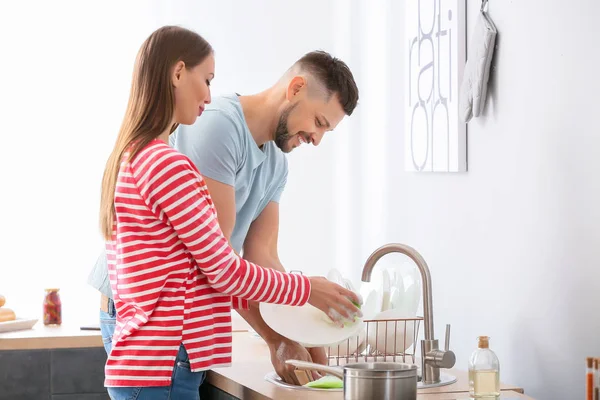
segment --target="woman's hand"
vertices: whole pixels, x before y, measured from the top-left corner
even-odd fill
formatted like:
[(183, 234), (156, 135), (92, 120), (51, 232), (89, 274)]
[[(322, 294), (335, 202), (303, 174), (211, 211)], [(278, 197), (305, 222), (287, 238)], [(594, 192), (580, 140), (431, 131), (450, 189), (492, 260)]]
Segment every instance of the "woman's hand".
[(311, 287), (311, 294), (307, 302), (322, 311), (335, 323), (343, 327), (343, 322), (353, 322), (356, 316), (360, 317), (363, 315), (357, 306), (363, 302), (357, 294), (335, 283), (330, 281), (323, 277), (310, 277)]

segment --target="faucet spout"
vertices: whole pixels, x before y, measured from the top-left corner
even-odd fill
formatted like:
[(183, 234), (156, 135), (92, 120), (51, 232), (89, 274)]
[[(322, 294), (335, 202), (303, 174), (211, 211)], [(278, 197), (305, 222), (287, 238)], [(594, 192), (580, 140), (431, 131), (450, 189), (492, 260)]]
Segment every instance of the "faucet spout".
[(426, 385), (435, 385), (440, 383), (440, 368), (452, 368), (455, 363), (455, 356), (453, 352), (449, 350), (449, 325), (447, 326), (446, 341), (446, 350), (440, 350), (438, 342), (434, 337), (433, 315), (431, 278), (429, 269), (424, 259), (416, 250), (409, 246), (403, 244), (391, 243), (383, 246), (374, 251), (369, 257), (365, 263), (362, 274), (362, 281), (369, 282), (371, 278), (373, 268), (382, 256), (391, 253), (400, 253), (405, 255), (412, 259), (418, 268), (422, 279), (423, 299), (423, 310), (424, 340), (421, 341), (421, 348), (422, 358), (421, 363), (422, 383)]
[(423, 257), (413, 248), (404, 244), (392, 243), (383, 246), (374, 251), (369, 257), (365, 263), (362, 274), (362, 282), (370, 282), (373, 269), (380, 258), (389, 253), (400, 253), (406, 255), (414, 261), (418, 268), (422, 279), (423, 299), (423, 308), (424, 338), (427, 340), (434, 340), (433, 313), (432, 301), (431, 278), (429, 269)]

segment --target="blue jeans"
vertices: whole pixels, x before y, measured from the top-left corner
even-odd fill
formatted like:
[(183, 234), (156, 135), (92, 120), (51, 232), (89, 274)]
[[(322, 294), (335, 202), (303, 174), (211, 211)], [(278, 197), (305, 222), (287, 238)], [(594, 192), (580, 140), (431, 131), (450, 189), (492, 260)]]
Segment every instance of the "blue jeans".
[(108, 308), (108, 312), (100, 311), (100, 327), (102, 339), (106, 353), (109, 355), (112, 347), (112, 339), (114, 334), (116, 321), (116, 312), (113, 301), (109, 300)]
[[(112, 400), (200, 400), (199, 389), (205, 378), (205, 372), (191, 372), (190, 367), (188, 354), (183, 345), (181, 345), (175, 361), (172, 377), (172, 381), (170, 386), (153, 387), (111, 387), (107, 388), (109, 394)], [(103, 343), (107, 354), (110, 354), (112, 346), (112, 338), (114, 334), (116, 321), (116, 311), (113, 303), (110, 299), (107, 313), (100, 310), (100, 326)]]
[(183, 345), (181, 345), (177, 356), (175, 362), (170, 386), (150, 387), (107, 387), (111, 400), (200, 400), (199, 388), (205, 377), (205, 372), (191, 372), (188, 354)]

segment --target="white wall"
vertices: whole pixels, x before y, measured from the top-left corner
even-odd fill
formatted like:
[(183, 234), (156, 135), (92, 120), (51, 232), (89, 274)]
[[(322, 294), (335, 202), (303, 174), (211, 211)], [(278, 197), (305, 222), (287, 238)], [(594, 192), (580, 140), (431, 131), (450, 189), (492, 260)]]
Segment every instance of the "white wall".
[[(470, 122), (468, 132), (468, 173), (456, 175), (403, 173), (402, 120), (390, 117), (387, 140), (389, 191), (385, 240), (409, 243), (421, 251), (432, 270), (437, 337), (442, 337), (445, 323), (453, 323), (452, 347), (456, 351), (458, 367), (465, 368), (478, 335), (491, 335), (491, 345), (498, 353), (502, 367), (502, 379), (523, 386), (529, 394), (544, 400), (583, 399), (585, 356), (600, 356), (600, 272), (598, 266), (600, 235), (600, 185), (596, 175), (599, 170), (600, 126), (598, 115), (600, 84), (597, 71), (600, 60), (598, 49), (600, 4), (591, 0), (563, 1), (490, 1), (489, 11), (500, 32), (490, 99), (486, 115)], [(391, 75), (391, 92), (402, 93), (403, 52), (390, 49), (394, 54), (391, 68), (398, 75)], [(468, 33), (472, 32), (480, 1), (468, 1)], [(394, 24), (392, 34), (401, 50), (402, 25)], [(403, 96), (393, 96), (392, 108), (403, 110)], [(399, 9), (392, 19), (400, 20)]]
[[(596, 77), (599, 3), (583, 0), (569, 2), (491, 1), (490, 12), (500, 30), (499, 47), (487, 116), (469, 123), (469, 173), (456, 175), (403, 173), (403, 2), (347, 0), (281, 2), (277, 1), (107, 1), (99, 3), (29, 1), (0, 6), (0, 74), (5, 80), (0, 96), (0, 124), (4, 139), (0, 152), (2, 235), (0, 242), (0, 290), (21, 315), (39, 315), (44, 286), (60, 285), (67, 322), (77, 324), (96, 319), (97, 295), (84, 281), (101, 245), (96, 225), (100, 178), (124, 111), (134, 57), (141, 42), (153, 29), (167, 23), (183, 24), (205, 35), (216, 49), (218, 70), (213, 92), (255, 92), (270, 86), (297, 57), (314, 48), (328, 49), (349, 63), (361, 88), (361, 103), (355, 114), (324, 140), (319, 149), (301, 148), (290, 155), (290, 179), (282, 204), (280, 254), (287, 268), (320, 275), (334, 265), (357, 281), (368, 253), (385, 242), (403, 242), (418, 248), (432, 269), (437, 337), (442, 337), (445, 322), (453, 324), (452, 347), (458, 355), (457, 367), (465, 369), (477, 335), (489, 334), (502, 363), (502, 379), (525, 387), (528, 393), (543, 400), (582, 398), (584, 356), (600, 355), (599, 274), (596, 269), (600, 188), (594, 176), (600, 128), (595, 116), (600, 82)], [(479, 1), (470, 0), (468, 16), (470, 34)], [(402, 259), (390, 255), (381, 264), (392, 266)], [(65, 11), (76, 11), (78, 18), (70, 18)]]
[[(502, 380), (524, 387), (529, 395), (546, 400), (583, 399), (585, 356), (600, 356), (600, 272), (598, 268), (600, 233), (600, 186), (594, 172), (599, 169), (600, 127), (597, 114), (600, 81), (597, 77), (599, 29), (594, 19), (600, 14), (600, 3), (587, 0), (566, 3), (555, 0), (541, 3), (531, 1), (503, 2), (490, 0), (489, 12), (500, 32), (488, 107), (484, 117), (471, 121), (468, 132), (468, 172), (464, 174), (412, 174), (403, 171), (404, 47), (402, 2), (378, 1), (367, 9), (357, 0), (345, 11), (353, 26), (348, 53), (361, 88), (361, 103), (355, 115), (346, 122), (343, 133), (334, 133), (325, 143), (335, 142), (336, 150), (318, 149), (332, 158), (317, 165), (291, 164), (294, 169), (324, 170), (311, 193), (321, 201), (321, 211), (294, 219), (294, 225), (282, 227), (284, 232), (304, 232), (310, 225), (327, 228), (322, 215), (333, 217), (336, 237), (324, 240), (328, 251), (300, 251), (292, 241), (282, 241), (282, 253), (297, 266), (314, 273), (325, 270), (332, 250), (335, 255), (334, 264), (357, 280), (364, 261), (377, 246), (389, 242), (409, 243), (422, 253), (432, 270), (436, 335), (442, 341), (446, 322), (452, 324), (451, 346), (457, 355), (457, 368), (466, 369), (478, 335), (491, 335), (491, 345), (500, 358)], [(480, 1), (468, 1), (468, 35), (472, 32)], [(403, 256), (386, 256), (380, 263), (387, 267), (408, 263)], [(307, 203), (287, 192), (285, 208), (295, 209)], [(384, 159), (384, 166), (370, 161)], [(321, 238), (320, 227), (313, 232)]]
[[(231, 92), (252, 93), (266, 88), (275, 82), (296, 59), (306, 52), (318, 48), (330, 49), (332, 39), (328, 25), (331, 12), (329, 3), (320, 4), (319, 0), (298, 2), (293, 9), (281, 2), (264, 0), (249, 2), (231, 0), (209, 1), (180, 0), (167, 2), (156, 0), (85, 2), (65, 0), (50, 3), (39, 0), (32, 0), (0, 5), (0, 75), (4, 79), (0, 94), (0, 124), (4, 139), (0, 149), (2, 236), (0, 243), (0, 292), (8, 298), (7, 307), (13, 308), (20, 316), (40, 316), (44, 287), (61, 287), (64, 323), (78, 324), (97, 321), (98, 294), (84, 282), (103, 244), (98, 231), (98, 210), (101, 178), (106, 159), (113, 145), (126, 105), (134, 59), (142, 42), (154, 29), (166, 24), (177, 24), (196, 30), (207, 38), (215, 48), (217, 63), (213, 94)], [(303, 29), (309, 25), (315, 29)]]
[(77, 324), (96, 320), (98, 297), (84, 282), (101, 248), (101, 241), (98, 228), (98, 210), (102, 172), (125, 110), (135, 54), (141, 43), (153, 28), (153, 14), (133, 3), (108, 2), (104, 5), (71, 1), (25, 1), (20, 2), (3, 2), (0, 8), (0, 74), (3, 83), (0, 93), (0, 130), (3, 135), (0, 153), (2, 236), (0, 243), (0, 292), (7, 297), (7, 307), (13, 308), (21, 317), (41, 317), (44, 287), (57, 287), (61, 289), (64, 322)]

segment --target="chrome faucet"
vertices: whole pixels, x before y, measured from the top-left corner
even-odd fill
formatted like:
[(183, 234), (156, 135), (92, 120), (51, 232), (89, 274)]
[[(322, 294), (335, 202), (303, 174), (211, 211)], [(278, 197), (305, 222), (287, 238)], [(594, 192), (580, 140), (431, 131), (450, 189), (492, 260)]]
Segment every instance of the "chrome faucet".
[(362, 274), (362, 282), (370, 282), (372, 271), (379, 259), (383, 256), (390, 253), (400, 253), (405, 255), (412, 259), (416, 264), (420, 272), (422, 280), (423, 290), (424, 328), (424, 335), (425, 339), (421, 341), (421, 363), (422, 383), (426, 385), (431, 385), (440, 383), (440, 368), (444, 368), (448, 369), (453, 367), (455, 363), (455, 354), (449, 350), (450, 326), (446, 324), (445, 350), (439, 350), (438, 340), (434, 339), (433, 314), (432, 299), (431, 278), (429, 269), (424, 259), (416, 250), (409, 246), (402, 244), (391, 243), (383, 246), (374, 251), (369, 257), (365, 263)]

